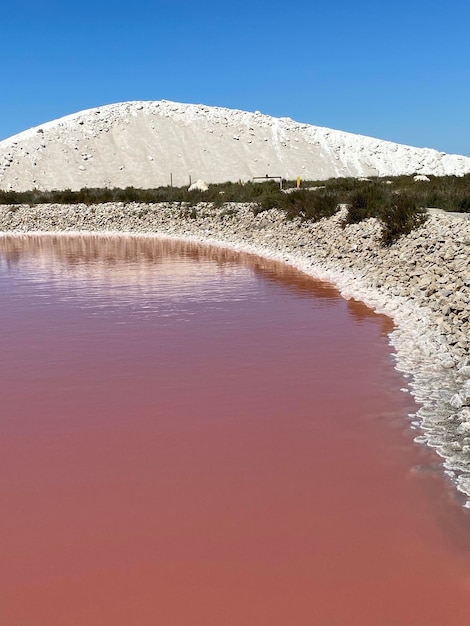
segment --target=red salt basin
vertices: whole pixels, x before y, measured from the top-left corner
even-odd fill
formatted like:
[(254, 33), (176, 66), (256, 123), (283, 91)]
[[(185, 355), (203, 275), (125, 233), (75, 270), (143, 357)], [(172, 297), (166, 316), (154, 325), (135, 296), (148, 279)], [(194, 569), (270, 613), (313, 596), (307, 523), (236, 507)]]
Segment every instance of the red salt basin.
[(467, 626), (470, 622), (470, 530), (467, 514), (453, 498), (431, 452), (414, 444), (407, 414), (417, 410), (410, 395), (401, 391), (407, 383), (394, 369), (387, 337), (393, 323), (359, 303), (342, 299), (334, 289), (287, 267), (250, 256), (173, 242), (133, 238), (13, 237), (0, 239), (0, 381), (0, 624), (7, 626), (313, 626)]

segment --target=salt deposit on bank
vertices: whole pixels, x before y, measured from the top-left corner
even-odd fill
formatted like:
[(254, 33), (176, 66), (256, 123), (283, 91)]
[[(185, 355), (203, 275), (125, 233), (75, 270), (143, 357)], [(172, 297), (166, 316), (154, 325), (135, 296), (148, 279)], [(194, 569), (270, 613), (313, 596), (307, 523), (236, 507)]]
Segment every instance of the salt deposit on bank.
[(158, 234), (224, 246), (292, 264), (311, 275), (336, 284), (344, 296), (362, 300), (377, 311), (391, 316), (397, 324), (389, 339), (396, 350), (396, 367), (406, 375), (411, 375), (410, 389), (421, 406), (411, 424), (419, 430), (417, 441), (433, 446), (444, 461), (444, 467), (461, 492), (470, 498), (470, 219), (457, 219), (445, 214), (432, 214), (424, 225), (386, 249), (379, 244), (380, 226), (375, 219), (342, 228), (342, 213), (314, 224), (286, 220), (281, 212), (273, 210), (254, 215), (250, 207), (245, 205), (226, 205), (220, 209), (203, 204), (191, 209), (175, 204), (149, 205), (134, 203), (89, 206), (67, 206), (57, 205), (0, 207), (0, 231), (20, 233), (35, 232), (85, 232)]

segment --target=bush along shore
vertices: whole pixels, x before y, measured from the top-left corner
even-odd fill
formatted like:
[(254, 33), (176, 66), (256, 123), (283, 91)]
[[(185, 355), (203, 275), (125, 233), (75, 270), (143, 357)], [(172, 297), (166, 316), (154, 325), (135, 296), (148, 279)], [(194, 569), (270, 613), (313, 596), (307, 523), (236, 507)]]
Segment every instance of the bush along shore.
[[(146, 189), (132, 187), (120, 188), (83, 188), (79, 190), (57, 190), (43, 191), (36, 189), (21, 192), (0, 189), (0, 204), (93, 204), (113, 202), (143, 202), (148, 203), (171, 202), (211, 202), (218, 206), (227, 202), (250, 202), (257, 205), (258, 210), (275, 207), (285, 209), (290, 215), (311, 218), (316, 216), (319, 210), (325, 210), (325, 203), (335, 206), (342, 204), (355, 204), (363, 211), (355, 213), (354, 219), (359, 219), (366, 211), (378, 217), (378, 213), (396, 204), (396, 198), (401, 195), (407, 198), (407, 203), (419, 207), (438, 207), (446, 211), (470, 213), (470, 174), (463, 176), (401, 176), (382, 178), (333, 178), (321, 181), (298, 181), (263, 179), (257, 182), (206, 184), (199, 180), (189, 188), (168, 186)], [(296, 189), (300, 183), (300, 194), (289, 197), (284, 194)]]
[(444, 468), (461, 493), (469, 498), (463, 504), (470, 508), (470, 222), (465, 216), (457, 218), (443, 212), (420, 217), (409, 231), (384, 241), (384, 224), (380, 218), (363, 215), (360, 221), (352, 218), (347, 207), (332, 211), (327, 208), (324, 217), (318, 216), (314, 222), (300, 215), (286, 219), (286, 210), (264, 208), (260, 212), (258, 204), (168, 203), (150, 204), (132, 203), (85, 204), (7, 205), (0, 206), (0, 230), (4, 236), (34, 232), (82, 232), (116, 234), (164, 235), (227, 247), (290, 263), (309, 274), (335, 284), (344, 296), (362, 300), (378, 312), (392, 316), (396, 325), (389, 338), (395, 350), (396, 367), (410, 379), (409, 387), (419, 405), (416, 415), (410, 417), (411, 427), (417, 430), (416, 441), (434, 447), (443, 460)]

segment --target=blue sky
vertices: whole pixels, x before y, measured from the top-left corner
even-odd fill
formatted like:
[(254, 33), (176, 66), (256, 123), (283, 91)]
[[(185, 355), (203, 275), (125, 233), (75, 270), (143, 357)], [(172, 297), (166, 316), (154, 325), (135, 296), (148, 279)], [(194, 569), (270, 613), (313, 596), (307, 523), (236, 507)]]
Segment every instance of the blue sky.
[(84, 109), (127, 100), (168, 100), (223, 106), (287, 117), (300, 121), (413, 145), (430, 147), (470, 156), (470, 46), (469, 42), (470, 4), (467, 0), (412, 0), (389, 3), (368, 0), (324, 2), (298, 0), (295, 4), (275, 1), (204, 2), (135, 0), (131, 2), (101, 0), (74, 2), (8, 0), (1, 8), (0, 64), (2, 85), (0, 101), (0, 140), (35, 125)]

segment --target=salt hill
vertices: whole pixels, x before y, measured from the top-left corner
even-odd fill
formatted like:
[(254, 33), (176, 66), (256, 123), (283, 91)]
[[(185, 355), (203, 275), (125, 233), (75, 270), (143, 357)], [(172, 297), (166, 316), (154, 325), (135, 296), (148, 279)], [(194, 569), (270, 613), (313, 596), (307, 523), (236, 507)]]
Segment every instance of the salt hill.
[(261, 114), (223, 108), (161, 101), (143, 101), (114, 104), (79, 112), (28, 130), (0, 142), (0, 189), (22, 191), (36, 188), (42, 190), (94, 187), (133, 187), (149, 188), (165, 185), (183, 186), (197, 179), (213, 182), (245, 180), (264, 175), (315, 180), (349, 176), (391, 176), (405, 174), (463, 175), (470, 172), (470, 157), (451, 155), (426, 148), (416, 148), (363, 136), (295, 122), (288, 118), (276, 118)]

